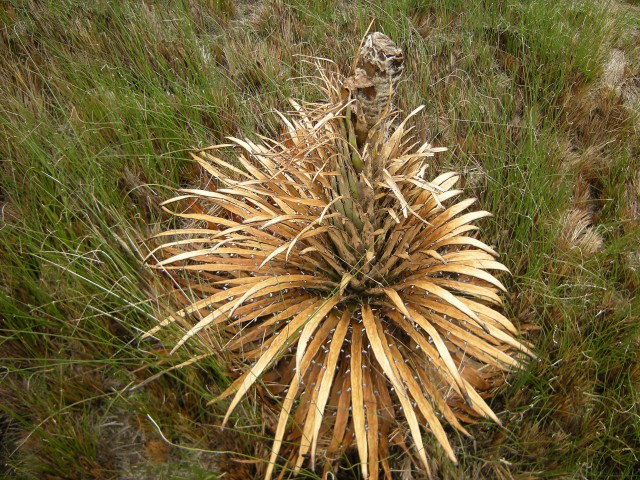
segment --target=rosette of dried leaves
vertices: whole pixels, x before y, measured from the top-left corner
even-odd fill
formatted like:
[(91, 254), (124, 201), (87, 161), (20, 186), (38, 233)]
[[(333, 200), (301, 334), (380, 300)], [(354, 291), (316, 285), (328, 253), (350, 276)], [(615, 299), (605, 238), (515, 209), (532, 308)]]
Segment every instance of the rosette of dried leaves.
[[(181, 189), (179, 195), (163, 204), (176, 215), (200, 222), (197, 226), (165, 232), (159, 236), (172, 239), (153, 251), (157, 270), (197, 273), (202, 297), (156, 327), (196, 319), (174, 350), (193, 337), (216, 328), (239, 376), (219, 398), (231, 398), (225, 422), (251, 388), (261, 388), (263, 400), (278, 408), (266, 478), (271, 478), (276, 464), (283, 463), (296, 473), (306, 462), (313, 468), (318, 458), (327, 472), (346, 449), (356, 448), (363, 478), (391, 477), (388, 461), (390, 442), (404, 446), (403, 438), (411, 437), (413, 447), (404, 449), (429, 472), (422, 434), (431, 432), (453, 463), (456, 459), (443, 427), (443, 422), (468, 435), (460, 421), (484, 416), (501, 423), (486, 402), (484, 392), (501, 373), (519, 365), (532, 351), (518, 339), (515, 326), (499, 311), (504, 286), (491, 272), (508, 270), (496, 260), (496, 252), (477, 238), (478, 227), (473, 224), (490, 213), (472, 210), (475, 199), (460, 200), (456, 173), (445, 173), (427, 182), (427, 158), (444, 149), (418, 142), (407, 125), (414, 112), (399, 123), (399, 114), (390, 112), (389, 92), (394, 88), (395, 73), (377, 84), (364, 55), (353, 78), (342, 79), (329, 64), (318, 65), (328, 102), (315, 104), (293, 102), (293, 114), (281, 117), (286, 132), (278, 139), (261, 138), (259, 142), (230, 138), (231, 143), (200, 150), (192, 157), (221, 184), (217, 190)], [(386, 101), (376, 103), (380, 120), (363, 128), (358, 120), (367, 117), (357, 96), (378, 94)], [(382, 74), (387, 66), (401, 70), (401, 53), (392, 43), (382, 44)], [(375, 33), (365, 41), (364, 49), (389, 38)], [(235, 149), (235, 162), (223, 157), (220, 149)], [(199, 204), (197, 211), (183, 206)]]

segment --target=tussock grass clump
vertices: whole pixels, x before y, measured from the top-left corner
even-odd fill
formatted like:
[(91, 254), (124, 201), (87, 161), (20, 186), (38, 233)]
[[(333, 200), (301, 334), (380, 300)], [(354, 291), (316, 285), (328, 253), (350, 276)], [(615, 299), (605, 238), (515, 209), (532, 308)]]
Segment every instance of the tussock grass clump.
[[(470, 209), (475, 199), (459, 200), (458, 175), (448, 172), (426, 182), (427, 159), (443, 149), (419, 142), (407, 123), (419, 108), (393, 128), (401, 114), (387, 112), (396, 79), (401, 72), (401, 53), (386, 36), (376, 33), (366, 38), (355, 75), (345, 80), (330, 65), (318, 65), (328, 102), (292, 104), (296, 111), (288, 118), (280, 115), (287, 128), (281, 139), (243, 140), (231, 137), (231, 143), (197, 151), (193, 158), (222, 185), (216, 190), (181, 189), (178, 196), (164, 203), (176, 216), (201, 222), (201, 226), (171, 230), (159, 236), (172, 238), (152, 252), (159, 259), (154, 267), (173, 273), (197, 273), (197, 281), (207, 285), (206, 293), (150, 332), (187, 317), (196, 321), (173, 350), (208, 329), (218, 328), (238, 378), (218, 398), (232, 397), (224, 422), (251, 388), (262, 383), (269, 406), (279, 411), (266, 478), (271, 478), (279, 453), (285, 453), (285, 465), (298, 472), (309, 457), (312, 469), (319, 454), (326, 472), (349, 447), (357, 448), (363, 478), (378, 478), (380, 465), (389, 479), (389, 444), (403, 445), (408, 433), (414, 446), (411, 451), (428, 474), (430, 469), (420, 426), (428, 427), (453, 463), (457, 460), (443, 427), (443, 421), (468, 436), (461, 422), (483, 417), (501, 423), (484, 398), (506, 370), (521, 366), (522, 356), (534, 354), (516, 338), (518, 330), (499, 310), (505, 288), (490, 272), (506, 270), (494, 250), (478, 239), (474, 222), (490, 214)], [(220, 150), (235, 147), (237, 164), (224, 159)], [(372, 123), (371, 107), (379, 119)]]

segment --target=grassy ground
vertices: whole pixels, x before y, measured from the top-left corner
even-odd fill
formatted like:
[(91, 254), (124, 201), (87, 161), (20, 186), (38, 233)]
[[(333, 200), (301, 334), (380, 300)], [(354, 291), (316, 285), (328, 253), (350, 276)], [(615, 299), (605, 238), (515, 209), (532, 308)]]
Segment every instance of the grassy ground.
[(278, 134), (280, 127), (272, 109), (287, 110), (286, 97), (317, 99), (318, 91), (304, 78), (313, 72), (299, 55), (331, 57), (345, 71), (369, 23), (391, 36), (407, 52), (407, 74), (400, 93), (401, 109), (427, 105), (418, 120), (418, 135), (451, 149), (433, 162), (432, 175), (451, 169), (464, 173), (466, 191), (496, 216), (483, 224), (483, 238), (496, 247), (514, 276), (505, 279), (512, 294), (506, 311), (535, 345), (540, 360), (514, 375), (490, 403), (506, 427), (481, 423), (470, 428), (476, 440), (454, 439), (461, 465), (455, 469), (430, 442), (432, 464), (438, 478), (637, 478), (640, 461), (640, 192), (640, 11), (632, 2), (514, 0), (474, 2), (447, 0), (230, 2), (224, 0), (171, 2), (0, 1), (0, 476), (29, 479), (252, 478), (269, 439), (250, 404), (237, 414), (235, 428), (219, 432), (220, 409), (205, 405), (225, 383), (224, 366), (217, 354), (184, 368), (169, 369), (206, 352), (197, 342), (170, 357), (166, 354), (176, 336), (144, 342), (138, 337), (172, 306), (167, 287), (141, 263), (147, 251), (144, 240), (172, 221), (158, 207), (174, 188), (208, 181), (188, 159), (189, 149), (222, 141), (226, 135)]

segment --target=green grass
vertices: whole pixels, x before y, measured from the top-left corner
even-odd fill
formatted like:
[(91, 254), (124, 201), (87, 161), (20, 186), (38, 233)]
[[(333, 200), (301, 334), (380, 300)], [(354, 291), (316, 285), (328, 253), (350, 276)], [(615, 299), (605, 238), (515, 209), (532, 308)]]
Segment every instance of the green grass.
[[(179, 332), (170, 332), (157, 339), (139, 339), (173, 305), (172, 286), (143, 266), (148, 236), (167, 228), (172, 221), (158, 206), (178, 186), (205, 184), (208, 180), (189, 159), (190, 148), (222, 142), (227, 135), (277, 135), (281, 129), (273, 109), (287, 110), (287, 97), (318, 99), (318, 90), (304, 78), (314, 71), (299, 55), (331, 57), (344, 72), (371, 20), (405, 50), (408, 69), (400, 91), (400, 105), (406, 112), (423, 103), (427, 105), (417, 120), (417, 134), (451, 150), (432, 161), (432, 175), (452, 168), (463, 173), (466, 191), (496, 216), (483, 224), (483, 239), (497, 247), (514, 276), (505, 279), (511, 293), (506, 309), (534, 344), (541, 360), (514, 374), (490, 403), (506, 427), (481, 423), (470, 428), (476, 440), (457, 439), (459, 468), (451, 466), (433, 444), (428, 444), (437, 478), (633, 478), (640, 459), (640, 298), (640, 143), (638, 135), (638, 8), (631, 2), (562, 1), (552, 4), (538, 0), (466, 2), (458, 1), (290, 2), (136, 2), (24, 1), (0, 2), (0, 474), (14, 478), (216, 478), (253, 477), (255, 465), (230, 459), (260, 457), (268, 448), (268, 436), (251, 404), (235, 416), (237, 431), (217, 429), (224, 406), (205, 406), (226, 382), (224, 356), (217, 353), (191, 366), (167, 371), (206, 349), (195, 341), (172, 357), (166, 355)], [(603, 246), (591, 249), (565, 220), (568, 209), (585, 211)], [(615, 51), (624, 52), (620, 74), (611, 76), (610, 59)], [(164, 370), (165, 374), (133, 391), (131, 387)], [(345, 478), (358, 478), (354, 468)]]

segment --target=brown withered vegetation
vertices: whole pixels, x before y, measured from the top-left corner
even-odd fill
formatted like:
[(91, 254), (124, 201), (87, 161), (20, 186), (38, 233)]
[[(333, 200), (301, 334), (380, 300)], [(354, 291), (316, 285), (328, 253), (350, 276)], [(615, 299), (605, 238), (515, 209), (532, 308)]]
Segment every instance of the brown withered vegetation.
[[(476, 199), (454, 201), (462, 192), (453, 188), (459, 176), (448, 172), (426, 182), (426, 160), (440, 150), (413, 137), (408, 123), (418, 109), (391, 129), (392, 95), (402, 70), (402, 53), (387, 37), (377, 32), (364, 39), (355, 75), (344, 80), (333, 67), (318, 64), (327, 103), (296, 103), (294, 117), (280, 116), (288, 131), (282, 139), (263, 138), (260, 143), (230, 137), (232, 143), (198, 151), (193, 158), (222, 185), (213, 190), (181, 189), (177, 197), (162, 204), (179, 217), (207, 223), (205, 228), (184, 228), (159, 234), (172, 239), (153, 250), (150, 256), (160, 258), (153, 267), (169, 273), (195, 272), (193, 289), (205, 294), (149, 332), (149, 336), (172, 322), (196, 321), (174, 348), (213, 328), (221, 336), (222, 349), (232, 354), (237, 379), (218, 399), (233, 396), (224, 424), (245, 394), (260, 380), (268, 391), (260, 396), (280, 413), (266, 416), (275, 435), (265, 478), (270, 479), (281, 453), (295, 476), (307, 462), (313, 470), (318, 457), (326, 475), (348, 449), (357, 449), (363, 478), (392, 478), (388, 460), (390, 443), (403, 447), (431, 475), (419, 425), (427, 425), (453, 463), (458, 462), (441, 423), (442, 419), (465, 435), (470, 435), (460, 422), (483, 416), (501, 423), (485, 400), (502, 380), (501, 373), (521, 366), (522, 356), (535, 356), (517, 337), (517, 329), (499, 310), (505, 288), (489, 271), (507, 270), (495, 260), (496, 252), (478, 239), (473, 222), (487, 216), (488, 212), (467, 212)], [(218, 156), (219, 149), (235, 145), (242, 150), (233, 164)], [(194, 199), (204, 207), (204, 213), (193, 212)], [(407, 435), (411, 436), (412, 449), (404, 446)]]

